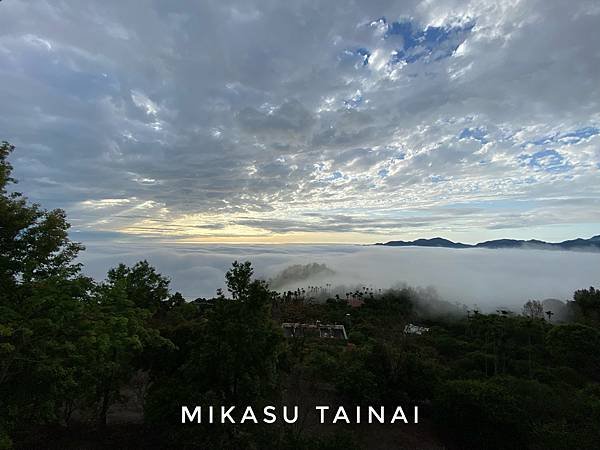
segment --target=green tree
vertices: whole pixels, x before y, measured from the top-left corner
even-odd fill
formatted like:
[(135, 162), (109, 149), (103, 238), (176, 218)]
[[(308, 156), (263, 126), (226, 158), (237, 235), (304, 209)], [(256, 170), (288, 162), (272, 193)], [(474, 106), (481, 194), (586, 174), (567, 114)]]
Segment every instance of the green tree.
[(529, 300), (524, 304), (522, 314), (527, 317), (533, 319), (543, 318), (544, 314), (544, 310), (543, 306), (541, 302), (537, 300)]
[[(139, 357), (145, 349), (155, 350), (161, 347), (173, 348), (171, 342), (161, 337), (159, 331), (147, 324), (152, 311), (136, 306), (133, 296), (138, 292), (151, 292), (155, 285), (151, 279), (146, 287), (141, 280), (136, 279), (135, 291), (131, 289), (130, 275), (139, 264), (132, 270), (121, 265), (118, 270), (111, 270), (107, 281), (98, 287), (89, 304), (89, 317), (94, 325), (90, 334), (86, 336), (85, 343), (86, 364), (89, 368), (91, 390), (89, 394), (97, 410), (99, 425), (106, 425), (108, 411), (111, 405), (119, 400), (121, 389), (142, 366)], [(150, 273), (160, 277), (145, 261), (143, 265)]]
[(0, 411), (0, 421), (8, 429), (17, 417), (28, 417), (31, 422), (55, 420), (63, 403), (64, 395), (75, 382), (75, 370), (71, 356), (75, 342), (82, 332), (80, 328), (83, 303), (93, 287), (91, 280), (80, 275), (80, 265), (73, 261), (83, 246), (70, 240), (68, 234), (69, 225), (63, 210), (46, 211), (36, 204), (30, 204), (22, 194), (9, 191), (15, 181), (11, 175), (12, 167), (7, 159), (14, 147), (4, 141), (0, 146), (0, 396), (4, 404)]
[(107, 285), (114, 285), (121, 282), (128, 298), (135, 306), (146, 309), (154, 313), (159, 309), (161, 305), (167, 302), (169, 298), (169, 280), (160, 274), (145, 260), (136, 263), (133, 267), (128, 267), (124, 264), (120, 264), (108, 272), (107, 281)]
[(440, 385), (434, 399), (433, 409), (438, 426), (446, 433), (449, 439), (456, 442), (460, 448), (505, 449), (527, 448), (529, 418), (518, 397), (510, 388), (494, 380), (451, 380)]
[[(145, 413), (148, 422), (166, 432), (170, 439), (176, 435), (180, 446), (195, 446), (208, 448), (218, 446), (229, 448), (249, 447), (248, 442), (239, 440), (245, 435), (237, 425), (222, 427), (214, 426), (189, 428), (175, 422), (179, 416), (181, 405), (189, 404), (234, 405), (259, 405), (265, 401), (278, 400), (278, 379), (280, 359), (283, 348), (282, 332), (271, 318), (270, 310), (274, 292), (270, 291), (264, 281), (252, 279), (253, 271), (249, 262), (242, 263), (234, 262), (226, 277), (229, 296), (221, 294), (215, 299), (181, 306), (185, 314), (190, 314), (190, 308), (196, 307), (196, 319), (181, 328), (171, 328), (179, 345), (175, 353), (183, 354), (182, 358), (174, 358), (180, 364), (166, 373), (160, 367), (156, 370)], [(253, 435), (258, 436), (256, 429)]]
[(553, 327), (548, 333), (546, 338), (548, 348), (552, 356), (560, 363), (577, 370), (600, 382), (600, 356), (598, 349), (600, 346), (600, 331), (595, 328), (580, 324), (573, 323)]
[(281, 349), (281, 333), (270, 318), (270, 310), (273, 294), (263, 280), (252, 280), (253, 271), (250, 262), (239, 263), (236, 261), (226, 275), (226, 282), (231, 298), (220, 297), (207, 318), (205, 342), (192, 357), (191, 371), (201, 368), (203, 378), (214, 391), (224, 400), (235, 402), (254, 399), (258, 396), (266, 395), (276, 382), (278, 356)]
[(600, 290), (595, 289), (593, 286), (588, 289), (576, 290), (573, 297), (574, 301), (572, 303), (574, 307), (576, 319), (582, 322), (596, 327), (600, 326)]

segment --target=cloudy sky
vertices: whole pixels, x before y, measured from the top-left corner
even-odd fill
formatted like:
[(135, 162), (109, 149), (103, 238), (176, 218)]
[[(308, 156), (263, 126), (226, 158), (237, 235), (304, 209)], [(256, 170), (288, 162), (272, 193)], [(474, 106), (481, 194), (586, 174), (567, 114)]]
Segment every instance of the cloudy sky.
[(502, 237), (556, 240), (600, 234), (600, 5), (596, 0), (352, 1), (217, 1), (185, 2), (132, 0), (74, 1), (5, 0), (0, 3), (0, 137), (18, 146), (12, 159), (22, 192), (46, 207), (64, 207), (82, 241), (156, 240), (173, 243), (224, 242), (372, 242), (388, 239), (442, 236), (467, 242)]

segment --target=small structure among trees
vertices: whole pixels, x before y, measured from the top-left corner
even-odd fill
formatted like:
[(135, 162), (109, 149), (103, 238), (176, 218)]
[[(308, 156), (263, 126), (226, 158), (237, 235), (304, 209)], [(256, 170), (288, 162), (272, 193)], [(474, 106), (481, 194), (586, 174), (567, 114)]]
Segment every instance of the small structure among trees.
[(429, 328), (410, 323), (405, 326), (404, 330), (404, 334), (421, 335), (429, 331)]
[(318, 320), (316, 324), (298, 323), (283, 323), (282, 326), (283, 332), (285, 337), (295, 338), (308, 337), (330, 338), (347, 340), (348, 338), (344, 325), (332, 324), (321, 324)]

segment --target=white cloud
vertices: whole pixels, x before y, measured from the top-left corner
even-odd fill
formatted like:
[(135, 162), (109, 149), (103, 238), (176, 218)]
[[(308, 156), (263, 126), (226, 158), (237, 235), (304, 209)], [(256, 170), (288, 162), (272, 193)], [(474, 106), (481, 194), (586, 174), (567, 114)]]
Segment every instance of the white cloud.
[[(589, 203), (600, 197), (600, 132), (600, 119), (598, 74), (600, 70), (598, 13), (593, 1), (572, 5), (558, 0), (401, 2), (266, 2), (170, 3), (68, 1), (58, 2), (2, 2), (0, 47), (5, 63), (0, 70), (0, 93), (3, 99), (0, 127), (18, 148), (13, 160), (21, 189), (46, 205), (66, 207), (77, 230), (102, 225), (102, 229), (138, 233), (151, 231), (190, 234), (190, 229), (179, 225), (190, 217), (210, 217), (221, 213), (232, 229), (242, 230), (249, 219), (262, 234), (337, 231), (322, 218), (338, 214), (337, 230), (354, 240), (370, 241), (369, 233), (391, 235), (439, 233), (470, 229), (482, 235), (523, 227), (522, 234), (540, 231), (531, 227), (561, 227), (565, 239), (583, 227), (600, 223)], [(136, 198), (136, 204), (154, 205), (124, 219), (80, 206), (113, 198)], [(439, 211), (461, 204), (478, 209), (478, 214), (439, 215)], [(365, 225), (364, 216), (386, 217), (383, 226)], [(222, 230), (202, 229), (198, 237), (217, 236)], [(301, 221), (304, 213), (317, 213), (316, 220)], [(545, 199), (568, 199), (548, 208)], [(440, 220), (420, 220), (425, 213)]]
[[(163, 245), (156, 247), (147, 243), (125, 241), (113, 246), (103, 242), (91, 243), (83, 257), (89, 274), (102, 279), (109, 268), (120, 262), (133, 264), (143, 256), (160, 271), (172, 279), (171, 288), (180, 291), (189, 299), (213, 296), (217, 288), (224, 288), (224, 275), (234, 260), (251, 260), (258, 278), (269, 279), (291, 264), (324, 263), (337, 273), (325, 280), (321, 279), (314, 283), (350, 286), (368, 286), (384, 289), (403, 283), (416, 287), (434, 287), (443, 299), (492, 311), (501, 306), (514, 307), (517, 311), (529, 299), (557, 298), (564, 301), (572, 299), (573, 291), (598, 283), (596, 266), (600, 254), (541, 250), (507, 250), (373, 247), (336, 245), (223, 246), (211, 245), (201, 247), (180, 245), (175, 246)], [(307, 287), (315, 280), (307, 280), (285, 288)]]

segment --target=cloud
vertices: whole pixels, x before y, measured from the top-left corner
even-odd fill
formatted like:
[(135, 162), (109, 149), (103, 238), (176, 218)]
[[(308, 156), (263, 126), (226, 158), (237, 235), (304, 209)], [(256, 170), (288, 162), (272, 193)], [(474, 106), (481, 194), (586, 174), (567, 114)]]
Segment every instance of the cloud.
[(289, 139), (290, 135), (308, 134), (310, 128), (314, 121), (311, 114), (301, 103), (295, 100), (285, 102), (279, 106), (271, 108), (264, 112), (248, 107), (238, 113), (238, 120), (245, 131), (252, 135), (267, 135), (272, 134), (283, 139)]
[[(342, 5), (337, 2), (222, 1), (195, 4), (32, 0), (1, 3), (0, 58), (1, 131), (18, 147), (13, 159), (21, 190), (48, 207), (65, 207), (76, 230), (162, 236), (171, 239), (225, 239), (232, 236), (289, 240), (294, 233), (305, 233), (304, 240), (318, 240), (326, 232), (340, 241), (375, 241), (368, 234), (409, 237), (472, 232), (474, 241), (494, 237), (503, 232), (515, 237), (551, 238), (558, 228), (563, 239), (599, 225), (600, 219), (587, 203), (600, 197), (600, 99), (599, 10), (592, 2), (470, 0), (466, 2), (360, 1)], [(461, 204), (454, 214), (443, 213)]]
[(273, 279), (277, 288), (287, 289), (306, 288), (310, 286), (367, 286), (384, 289), (403, 283), (416, 287), (434, 287), (442, 299), (494, 311), (498, 306), (512, 307), (518, 310), (527, 300), (553, 298), (570, 300), (574, 291), (598, 283), (598, 253), (588, 253), (540, 250), (515, 250), (412, 248), (396, 248), (376, 246), (341, 245), (227, 245), (188, 246), (184, 245), (153, 245), (146, 240), (128, 241), (121, 238), (118, 245), (109, 245), (98, 239), (81, 257), (89, 274), (101, 280), (109, 268), (120, 262), (133, 264), (141, 258), (146, 258), (162, 273), (171, 277), (171, 289), (180, 291), (189, 299), (214, 296), (216, 289), (224, 287), (224, 275), (234, 260), (251, 260), (257, 276), (263, 279)]

